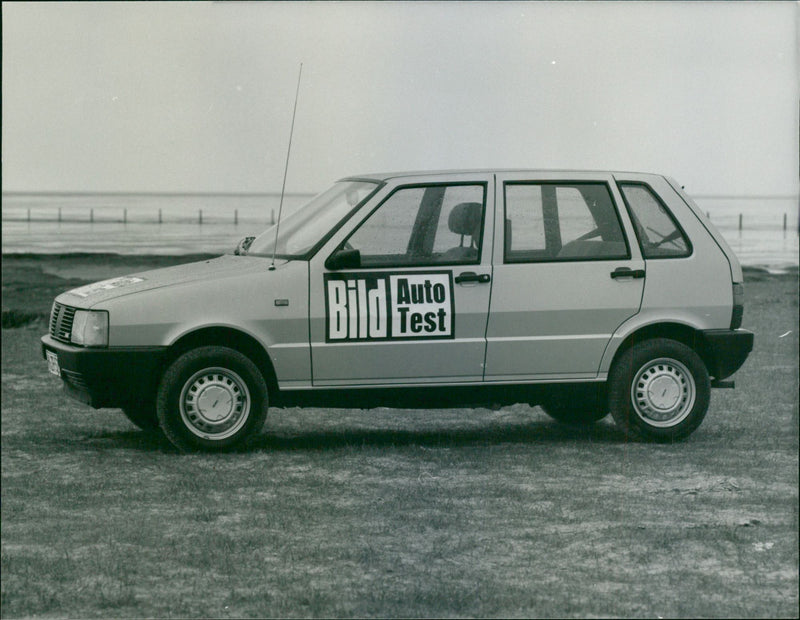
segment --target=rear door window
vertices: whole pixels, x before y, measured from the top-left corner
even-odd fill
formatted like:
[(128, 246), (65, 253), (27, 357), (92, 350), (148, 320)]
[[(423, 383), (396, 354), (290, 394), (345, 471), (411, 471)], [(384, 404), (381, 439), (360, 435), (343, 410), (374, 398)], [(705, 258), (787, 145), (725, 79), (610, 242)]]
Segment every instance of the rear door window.
[(630, 255), (617, 212), (608, 187), (605, 183), (564, 183), (552, 182), (542, 183), (510, 182), (505, 184), (505, 238), (504, 259), (506, 263), (555, 261), (627, 259)]

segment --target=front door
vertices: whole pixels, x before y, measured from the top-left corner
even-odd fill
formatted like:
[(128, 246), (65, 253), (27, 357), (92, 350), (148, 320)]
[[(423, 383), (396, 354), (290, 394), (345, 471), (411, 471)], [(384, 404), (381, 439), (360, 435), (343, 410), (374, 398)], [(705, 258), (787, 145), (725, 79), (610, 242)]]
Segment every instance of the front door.
[(612, 176), (586, 173), (564, 179), (557, 173), (546, 173), (533, 178), (510, 174), (498, 175), (496, 229), (502, 236), (495, 247), (492, 302), (487, 332), (486, 381), (515, 381), (595, 378), (606, 346), (619, 325), (639, 311), (646, 273), (635, 235)]
[[(479, 178), (471, 181), (403, 184), (376, 197), (377, 208), (366, 207), (367, 215), (344, 238), (318, 253), (311, 263), (310, 320), (313, 384), (319, 386), (482, 381), (485, 350), (485, 337), (491, 286), (491, 241), (492, 218), (487, 216), (491, 178)], [(335, 250), (346, 251), (358, 259), (347, 268), (327, 269), (323, 263)]]

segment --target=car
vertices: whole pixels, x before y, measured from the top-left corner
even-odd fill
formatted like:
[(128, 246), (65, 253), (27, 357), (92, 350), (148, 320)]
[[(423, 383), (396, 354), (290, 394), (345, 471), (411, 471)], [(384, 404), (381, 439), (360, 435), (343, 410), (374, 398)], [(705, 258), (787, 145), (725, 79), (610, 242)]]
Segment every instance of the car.
[(139, 428), (160, 429), (179, 450), (227, 450), (242, 446), (261, 431), (269, 406), (389, 407), (475, 407), (527, 403), (538, 406), (560, 423), (592, 425), (609, 414), (628, 438), (674, 442), (695, 432), (708, 411), (711, 389), (735, 386), (729, 377), (742, 366), (753, 346), (754, 334), (742, 328), (744, 292), (742, 268), (728, 244), (677, 182), (659, 174), (601, 171), (480, 170), (368, 174), (345, 178), (257, 237), (246, 237), (233, 252), (213, 259), (115, 278), (65, 292), (56, 298), (41, 352), (69, 395), (93, 407), (119, 408)]

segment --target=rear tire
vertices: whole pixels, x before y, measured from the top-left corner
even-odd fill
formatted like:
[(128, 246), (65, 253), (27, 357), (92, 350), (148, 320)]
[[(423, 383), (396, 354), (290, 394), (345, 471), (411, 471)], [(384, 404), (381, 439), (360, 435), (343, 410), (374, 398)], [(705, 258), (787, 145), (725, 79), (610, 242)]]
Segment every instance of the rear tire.
[(710, 402), (710, 382), (707, 369), (695, 351), (680, 342), (668, 339), (658, 338), (636, 344), (621, 355), (612, 368), (609, 377), (609, 403), (612, 415), (618, 427), (630, 437), (664, 442), (682, 439), (694, 432), (704, 419)]
[(157, 415), (162, 429), (169, 440), (182, 451), (206, 450), (211, 451), (231, 450), (242, 445), (262, 428), (267, 415), (268, 399), (266, 382), (260, 371), (250, 359), (236, 350), (219, 346), (206, 346), (191, 350), (177, 358), (164, 373), (157, 394)]

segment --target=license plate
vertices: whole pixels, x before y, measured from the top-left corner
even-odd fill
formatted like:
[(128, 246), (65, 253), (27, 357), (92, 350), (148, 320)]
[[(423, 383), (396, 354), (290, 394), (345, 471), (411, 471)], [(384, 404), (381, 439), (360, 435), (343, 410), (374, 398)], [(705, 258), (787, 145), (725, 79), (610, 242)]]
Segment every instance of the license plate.
[(55, 352), (47, 351), (46, 356), (48, 364), (48, 368), (49, 372), (55, 375), (60, 377), (60, 369), (57, 355)]

